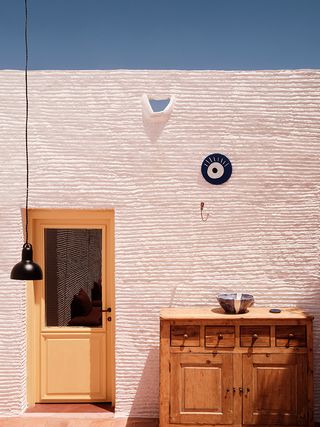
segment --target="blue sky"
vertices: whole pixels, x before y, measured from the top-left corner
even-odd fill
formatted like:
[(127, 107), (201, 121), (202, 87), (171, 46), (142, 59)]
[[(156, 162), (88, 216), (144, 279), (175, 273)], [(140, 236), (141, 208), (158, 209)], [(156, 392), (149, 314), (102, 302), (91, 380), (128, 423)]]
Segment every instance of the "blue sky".
[[(31, 69), (224, 69), (277, 69), (320, 68), (320, 0), (29, 0), (29, 44)], [(0, 69), (20, 69), (24, 67), (23, 34), (24, 0), (0, 0)]]

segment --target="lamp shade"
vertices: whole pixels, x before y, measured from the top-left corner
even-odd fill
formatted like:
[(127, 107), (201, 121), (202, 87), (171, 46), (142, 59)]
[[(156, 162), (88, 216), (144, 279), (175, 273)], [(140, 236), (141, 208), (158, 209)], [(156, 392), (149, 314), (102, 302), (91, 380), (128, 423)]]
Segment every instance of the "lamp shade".
[(24, 243), (22, 251), (22, 260), (13, 267), (10, 278), (18, 280), (40, 280), (44, 277), (40, 266), (33, 262), (33, 251), (31, 243)]

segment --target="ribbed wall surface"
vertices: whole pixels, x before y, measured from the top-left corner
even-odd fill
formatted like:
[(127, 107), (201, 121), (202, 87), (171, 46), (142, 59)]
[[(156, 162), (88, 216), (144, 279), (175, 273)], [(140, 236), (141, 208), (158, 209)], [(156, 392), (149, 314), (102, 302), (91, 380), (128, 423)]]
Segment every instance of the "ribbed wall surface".
[[(320, 70), (300, 71), (218, 72), (210, 71), (39, 71), (30, 73), (30, 118), (31, 206), (50, 208), (114, 208), (116, 213), (116, 388), (117, 410), (134, 416), (156, 416), (158, 412), (158, 362), (159, 310), (161, 306), (216, 305), (215, 294), (224, 290), (246, 291), (254, 294), (257, 305), (280, 306), (298, 305), (315, 315), (315, 383), (317, 415), (320, 419), (320, 322), (319, 244)], [(19, 259), (22, 240), (20, 210), (24, 203), (25, 173), (24, 144), (24, 73), (16, 71), (0, 71), (1, 166), (0, 171), (0, 236), (2, 260), (0, 268), (0, 414), (17, 414), (25, 407), (26, 351), (25, 284), (8, 280), (10, 268)], [(233, 161), (233, 177), (223, 186), (211, 186), (202, 179), (200, 169), (202, 159), (212, 152), (222, 152)], [(162, 96), (175, 95), (176, 101), (172, 115), (166, 124), (143, 120), (141, 98), (143, 93)], [(200, 201), (210, 215), (207, 223), (200, 220)]]

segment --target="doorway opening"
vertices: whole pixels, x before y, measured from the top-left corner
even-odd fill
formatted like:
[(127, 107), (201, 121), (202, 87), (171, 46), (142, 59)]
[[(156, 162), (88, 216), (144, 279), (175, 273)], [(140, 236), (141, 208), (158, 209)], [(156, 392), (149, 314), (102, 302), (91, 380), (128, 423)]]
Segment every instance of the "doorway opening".
[[(55, 412), (64, 411), (67, 403), (78, 410), (85, 412), (84, 407), (80, 410), (79, 403), (86, 403), (91, 410), (99, 408), (108, 411), (115, 406), (115, 380), (114, 333), (115, 329), (114, 278), (114, 210), (29, 209), (30, 228), (34, 250), (34, 257), (41, 266), (44, 272), (43, 280), (27, 283), (28, 345), (27, 361), (28, 377), (28, 406), (35, 406), (35, 412), (42, 412), (56, 404)], [(101, 405), (108, 402), (107, 406)]]

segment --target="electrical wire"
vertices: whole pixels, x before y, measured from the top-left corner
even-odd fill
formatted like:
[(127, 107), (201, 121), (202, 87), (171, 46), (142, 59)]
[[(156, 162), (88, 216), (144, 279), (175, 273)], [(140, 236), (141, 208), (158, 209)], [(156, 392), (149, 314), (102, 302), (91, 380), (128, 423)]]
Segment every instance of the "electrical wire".
[(25, 241), (27, 245), (29, 240), (28, 231), (29, 216), (28, 214), (29, 192), (29, 163), (28, 140), (28, 128), (29, 110), (28, 87), (28, 7), (27, 0), (25, 0), (25, 29), (24, 33), (25, 45), (25, 71), (24, 75), (25, 79), (25, 145), (26, 167), (26, 191), (25, 206), (26, 210), (25, 225)]

